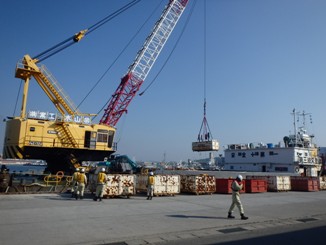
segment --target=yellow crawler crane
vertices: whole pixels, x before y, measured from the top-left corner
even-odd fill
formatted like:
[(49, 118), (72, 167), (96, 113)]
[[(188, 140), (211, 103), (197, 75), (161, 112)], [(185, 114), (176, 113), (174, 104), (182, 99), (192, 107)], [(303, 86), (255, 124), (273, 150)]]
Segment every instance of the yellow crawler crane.
[[(29, 55), (25, 55), (22, 61), (17, 64), (15, 77), (24, 80), (24, 89), (20, 116), (7, 119), (4, 146), (4, 158), (29, 159), (42, 159), (47, 161), (49, 171), (54, 172), (62, 170), (66, 171), (80, 166), (79, 158), (86, 161), (93, 161), (105, 158), (115, 152), (115, 146), (113, 140), (116, 129), (110, 125), (92, 123), (91, 119), (94, 114), (84, 114), (79, 112), (56, 80), (48, 70), (44, 66), (38, 67), (37, 65), (38, 59), (32, 59)], [(57, 114), (52, 113), (26, 112), (26, 107), (29, 84), (32, 76), (56, 107), (59, 113)]]
[[(47, 170), (54, 174), (60, 171), (70, 172), (81, 165), (81, 161), (101, 161), (109, 156), (116, 151), (116, 144), (113, 140), (116, 131), (115, 127), (109, 124), (93, 123), (92, 118), (96, 114), (88, 114), (80, 113), (51, 73), (46, 69), (44, 65), (40, 66), (37, 64), (46, 59), (72, 45), (79, 42), (83, 37), (99, 28), (101, 26), (139, 2), (139, 0), (133, 0), (95, 24), (84, 30), (82, 30), (60, 43), (32, 58), (26, 54), (21, 61), (17, 63), (15, 77), (24, 80), (24, 86), (20, 117), (8, 117), (4, 141), (3, 158), (26, 159), (41, 159), (46, 161), (48, 166)], [(34, 111), (26, 112), (27, 101), (29, 85), (31, 78), (34, 78), (52, 102), (57, 109), (59, 113), (53, 113)]]

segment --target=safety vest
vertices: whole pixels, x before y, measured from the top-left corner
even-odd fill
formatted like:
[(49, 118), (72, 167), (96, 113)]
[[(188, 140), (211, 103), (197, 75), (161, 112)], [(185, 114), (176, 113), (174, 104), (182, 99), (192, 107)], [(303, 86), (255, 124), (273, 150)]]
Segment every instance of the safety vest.
[(154, 176), (149, 176), (148, 179), (148, 183), (149, 185), (153, 185), (154, 183)]
[(75, 172), (73, 175), (73, 181), (77, 181), (78, 179), (79, 172)]
[(101, 171), (98, 175), (97, 182), (99, 184), (104, 184), (106, 181), (106, 174), (102, 172)]
[(80, 183), (85, 183), (85, 177), (86, 177), (84, 173), (79, 173), (77, 177), (77, 182)]

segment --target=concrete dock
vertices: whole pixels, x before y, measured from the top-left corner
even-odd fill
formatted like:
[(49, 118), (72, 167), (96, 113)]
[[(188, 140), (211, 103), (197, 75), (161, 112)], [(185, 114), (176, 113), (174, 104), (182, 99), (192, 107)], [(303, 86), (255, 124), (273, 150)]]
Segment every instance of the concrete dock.
[(101, 202), (92, 200), (90, 195), (81, 200), (72, 199), (68, 193), (62, 194), (40, 194), (0, 195), (0, 230), (1, 244), (5, 245), (32, 244), (38, 245), (49, 244), (67, 245), (74, 244), (161, 244), (216, 244), (220, 242), (240, 239), (244, 234), (261, 236), (270, 232), (281, 232), (294, 227), (309, 224), (320, 227), (326, 227), (326, 191), (306, 192), (288, 192), (242, 193), (241, 198), (248, 220), (241, 220), (237, 209), (233, 214), (237, 217), (233, 220), (226, 218), (232, 195), (224, 194), (200, 195), (183, 195), (156, 197), (148, 201), (144, 195), (133, 196), (129, 199), (125, 198), (115, 198), (105, 199)]

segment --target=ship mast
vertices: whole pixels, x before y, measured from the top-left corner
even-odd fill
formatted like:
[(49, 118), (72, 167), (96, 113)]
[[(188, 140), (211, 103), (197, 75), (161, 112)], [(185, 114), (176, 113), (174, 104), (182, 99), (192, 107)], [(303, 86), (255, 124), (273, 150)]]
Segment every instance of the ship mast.
[(297, 132), (296, 128), (297, 130), (296, 125), (296, 111), (294, 107), (292, 114), (293, 114), (293, 118), (294, 122), (293, 120), (294, 130), (295, 143), (295, 147), (297, 144)]

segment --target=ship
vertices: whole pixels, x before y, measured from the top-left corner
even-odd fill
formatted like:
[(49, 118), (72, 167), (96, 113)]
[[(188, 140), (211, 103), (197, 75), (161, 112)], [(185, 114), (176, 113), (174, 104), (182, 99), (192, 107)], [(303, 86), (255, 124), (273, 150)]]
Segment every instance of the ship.
[[(235, 144), (229, 144), (224, 151), (224, 164), (223, 169), (233, 171), (264, 172), (274, 172), (287, 173), (296, 175), (317, 177), (321, 167), (321, 159), (318, 153), (318, 147), (314, 142), (313, 144), (314, 135), (307, 132), (305, 118), (309, 114), (304, 112), (296, 112), (294, 108), (292, 113), (294, 120), (294, 133), (287, 136), (283, 137), (283, 142), (281, 141), (276, 144), (270, 143), (257, 143)], [(303, 118), (302, 123), (298, 128), (297, 124), (299, 116)]]

